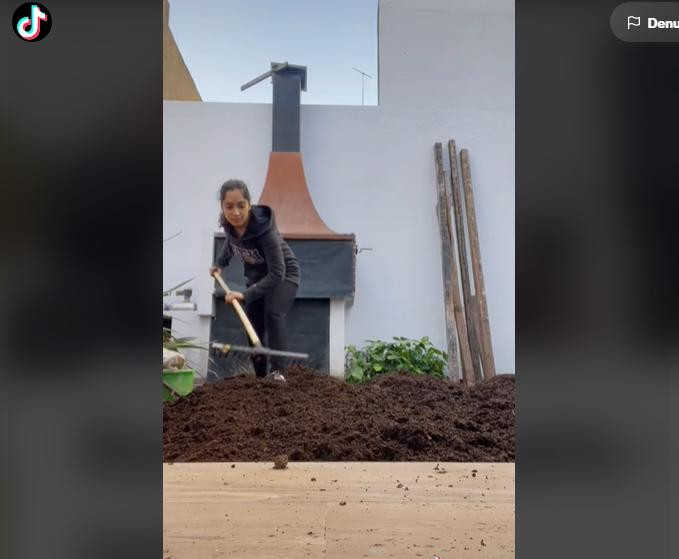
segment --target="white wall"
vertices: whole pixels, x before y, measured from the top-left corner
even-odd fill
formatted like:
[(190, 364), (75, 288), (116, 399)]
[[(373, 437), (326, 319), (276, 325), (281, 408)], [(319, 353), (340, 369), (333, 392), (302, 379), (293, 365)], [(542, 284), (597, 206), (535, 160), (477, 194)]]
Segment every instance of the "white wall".
[(448, 108), (514, 111), (514, 0), (379, 0), (379, 104), (410, 105)]
[[(347, 310), (346, 342), (361, 345), (368, 339), (387, 339), (396, 335), (411, 337), (429, 336), (437, 347), (446, 349), (439, 239), (435, 208), (436, 190), (432, 144), (454, 138), (459, 147), (470, 151), (480, 238), (497, 372), (514, 372), (514, 152), (512, 3), (504, 1), (425, 2), (449, 7), (450, 11), (402, 10), (403, 1), (380, 1), (380, 107), (301, 106), (301, 149), (311, 197), (326, 224), (339, 233), (356, 233), (358, 246), (374, 249), (357, 255), (357, 279), (355, 303)], [(164, 287), (197, 275), (194, 288), (203, 313), (208, 311), (211, 286), (205, 247), (217, 226), (217, 190), (224, 180), (235, 177), (246, 180), (256, 201), (264, 183), (271, 142), (271, 105), (164, 102), (164, 236), (183, 230), (183, 235), (164, 244)], [(416, 68), (415, 60), (432, 56), (425, 50), (441, 44), (464, 54), (468, 71), (445, 73), (443, 58), (425, 74), (430, 88), (411, 87), (408, 68)], [(467, 28), (473, 20), (482, 26), (484, 14), (508, 27), (503, 39), (482, 48), (476, 42), (485, 39), (482, 33), (456, 33), (455, 28), (440, 29), (441, 19)], [(201, 317), (182, 331), (207, 339), (209, 320)], [(480, 83), (478, 95), (470, 84), (462, 95), (453, 82), (459, 77)], [(481, 14), (475, 14), (469, 5), (479, 3)], [(495, 56), (477, 54), (485, 49), (495, 50)], [(402, 26), (409, 20), (414, 23), (405, 34)], [(414, 47), (418, 37), (429, 47)], [(431, 34), (443, 33), (433, 44)], [(488, 88), (495, 74), (495, 87)]]

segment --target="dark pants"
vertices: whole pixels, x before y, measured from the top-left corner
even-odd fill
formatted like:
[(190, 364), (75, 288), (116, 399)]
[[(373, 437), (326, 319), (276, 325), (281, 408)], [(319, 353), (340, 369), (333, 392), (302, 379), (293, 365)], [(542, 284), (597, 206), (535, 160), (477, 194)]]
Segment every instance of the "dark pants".
[[(293, 304), (298, 289), (296, 285), (288, 281), (283, 281), (266, 296), (258, 299), (246, 305), (246, 313), (262, 343), (271, 349), (284, 351), (288, 349), (288, 342), (286, 322), (286, 316)], [(257, 377), (265, 377), (268, 371), (268, 360), (266, 356), (259, 355), (252, 358), (253, 366)], [(271, 357), (271, 366), (273, 370), (283, 369), (285, 365), (284, 360), (279, 357)]]

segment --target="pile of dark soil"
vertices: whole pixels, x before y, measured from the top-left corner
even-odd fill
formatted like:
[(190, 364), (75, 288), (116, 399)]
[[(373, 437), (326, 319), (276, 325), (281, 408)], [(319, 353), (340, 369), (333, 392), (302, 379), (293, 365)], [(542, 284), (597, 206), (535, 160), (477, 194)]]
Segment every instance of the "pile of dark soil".
[(251, 376), (242, 376), (202, 386), (186, 397), (164, 406), (164, 460), (169, 462), (246, 461), (272, 461), (276, 455), (286, 454), (293, 461), (513, 461), (515, 456), (514, 376), (502, 375), (469, 389), (454, 383), (429, 377), (400, 374), (385, 375), (368, 384), (352, 385), (308, 369), (296, 367), (286, 370), (287, 383), (260, 381)]

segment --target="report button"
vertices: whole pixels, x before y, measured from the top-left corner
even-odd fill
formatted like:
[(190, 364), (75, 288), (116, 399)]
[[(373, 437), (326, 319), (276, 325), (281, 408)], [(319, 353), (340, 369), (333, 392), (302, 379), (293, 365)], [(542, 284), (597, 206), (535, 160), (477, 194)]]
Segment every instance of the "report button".
[(610, 18), (610, 24), (613, 34), (619, 39), (626, 42), (679, 42), (679, 2), (626, 2), (616, 7), (613, 11)]

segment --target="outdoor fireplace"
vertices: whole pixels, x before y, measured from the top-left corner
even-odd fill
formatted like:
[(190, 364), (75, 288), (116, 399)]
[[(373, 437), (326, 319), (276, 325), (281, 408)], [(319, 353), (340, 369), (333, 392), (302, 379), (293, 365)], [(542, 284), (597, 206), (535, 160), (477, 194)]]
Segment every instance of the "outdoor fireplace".
[[(273, 106), (272, 147), (265, 184), (258, 203), (271, 206), (274, 210), (279, 231), (298, 258), (301, 266), (301, 282), (296, 299), (288, 316), (289, 350), (310, 354), (308, 366), (338, 376), (343, 375), (345, 310), (346, 304), (354, 297), (356, 244), (354, 234), (338, 234), (330, 229), (318, 214), (311, 198), (306, 181), (300, 149), (300, 91), (306, 91), (306, 67), (286, 64), (272, 63), (270, 71), (244, 85), (243, 90), (271, 76), (273, 84)], [(215, 285), (210, 340), (242, 345), (247, 345), (247, 338), (240, 322), (231, 308), (227, 308), (222, 289)], [(231, 290), (245, 290), (242, 262), (235, 258), (222, 273)], [(215, 358), (210, 367), (222, 379), (238, 372), (239, 361)], [(215, 233), (213, 244), (213, 260), (220, 251), (224, 240), (224, 232)]]

